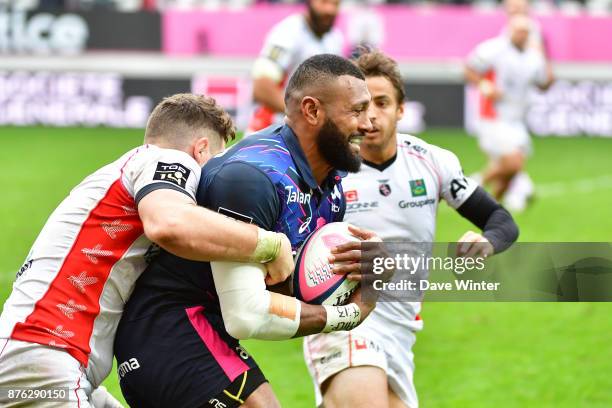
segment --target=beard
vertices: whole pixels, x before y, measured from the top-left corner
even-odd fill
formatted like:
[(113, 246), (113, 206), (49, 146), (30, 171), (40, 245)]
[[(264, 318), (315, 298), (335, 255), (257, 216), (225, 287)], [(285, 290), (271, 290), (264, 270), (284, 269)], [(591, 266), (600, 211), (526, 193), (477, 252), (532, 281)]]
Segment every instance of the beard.
[[(338, 170), (351, 172), (355, 173), (359, 171), (361, 163), (361, 158), (359, 154), (354, 153), (350, 146), (348, 138), (340, 130), (334, 122), (327, 118), (324, 124), (317, 135), (317, 145), (319, 152), (328, 163), (334, 168)], [(362, 136), (361, 133), (357, 133), (353, 136)]]
[(312, 25), (312, 29), (316, 35), (321, 36), (325, 34), (331, 30), (335, 22), (335, 18), (326, 18), (321, 16), (314, 10), (310, 4), (308, 4), (308, 11), (310, 19)]

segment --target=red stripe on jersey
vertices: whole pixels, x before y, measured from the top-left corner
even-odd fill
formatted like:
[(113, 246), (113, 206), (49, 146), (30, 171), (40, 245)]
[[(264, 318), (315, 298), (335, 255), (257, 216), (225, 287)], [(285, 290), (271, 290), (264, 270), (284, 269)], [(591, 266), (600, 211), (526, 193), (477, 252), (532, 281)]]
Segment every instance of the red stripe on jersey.
[[(490, 98), (486, 97), (479, 92), (480, 102), (480, 114), (481, 118), (488, 119), (493, 119), (497, 118), (497, 113), (495, 107), (495, 102)], [(490, 81), (495, 84), (495, 73), (492, 69), (485, 74), (484, 78)]]
[[(17, 323), (10, 338), (58, 347), (66, 350), (83, 365), (87, 367), (88, 357), (91, 350), (89, 344), (94, 322), (100, 311), (100, 297), (112, 269), (138, 237), (143, 234), (143, 226), (136, 210), (135, 203), (119, 179), (111, 185), (106, 194), (91, 212), (83, 224), (56, 277), (51, 283), (44, 296), (36, 303), (33, 311), (23, 323)], [(126, 207), (135, 211), (126, 211)]]

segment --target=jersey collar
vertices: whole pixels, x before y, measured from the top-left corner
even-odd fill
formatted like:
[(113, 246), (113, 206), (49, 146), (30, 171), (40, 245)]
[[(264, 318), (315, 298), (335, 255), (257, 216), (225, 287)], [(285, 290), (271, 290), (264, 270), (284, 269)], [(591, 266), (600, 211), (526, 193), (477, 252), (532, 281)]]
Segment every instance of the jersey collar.
[(380, 164), (377, 164), (364, 159), (363, 158), (362, 163), (379, 171), (382, 172), (394, 163), (397, 157), (397, 151), (391, 158), (384, 162)]
[[(300, 174), (311, 189), (316, 190), (320, 188), (316, 181), (304, 153), (294, 132), (288, 125), (283, 125), (280, 131), (282, 137), (293, 159)], [(346, 176), (347, 172), (337, 170), (333, 170), (325, 180), (333, 180), (334, 184), (338, 184), (341, 178)]]

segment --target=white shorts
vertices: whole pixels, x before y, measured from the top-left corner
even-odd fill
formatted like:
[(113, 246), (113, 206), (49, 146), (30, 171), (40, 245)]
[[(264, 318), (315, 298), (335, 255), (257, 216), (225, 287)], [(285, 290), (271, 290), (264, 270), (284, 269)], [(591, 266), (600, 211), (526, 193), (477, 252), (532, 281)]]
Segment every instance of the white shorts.
[(0, 389), (10, 389), (16, 387), (32, 388), (36, 390), (66, 388), (68, 397), (63, 401), (45, 401), (40, 399), (28, 401), (11, 399), (5, 394), (4, 390), (0, 393), (0, 407), (8, 407), (91, 408), (88, 398), (92, 391), (92, 387), (85, 374), (85, 370), (80, 363), (69, 354), (63, 350), (38, 344), (8, 339), (0, 339)]
[(496, 120), (483, 120), (478, 123), (477, 133), (480, 147), (490, 158), (496, 159), (500, 157), (514, 152), (518, 150), (522, 152), (526, 155), (530, 155), (532, 150), (531, 139), (525, 125), (520, 121), (511, 122)]
[(379, 367), (386, 372), (389, 386), (403, 402), (411, 408), (418, 408), (418, 400), (413, 380), (414, 374), (414, 355), (411, 349), (416, 340), (415, 333), (404, 327), (400, 330), (385, 323), (385, 328), (381, 328), (379, 322), (371, 320), (371, 315), (365, 322), (351, 331), (342, 331), (309, 336), (304, 339), (304, 352), (306, 364), (315, 385), (316, 406), (321, 406), (323, 398), (319, 388), (325, 381), (337, 373), (349, 367), (362, 366), (372, 366)]

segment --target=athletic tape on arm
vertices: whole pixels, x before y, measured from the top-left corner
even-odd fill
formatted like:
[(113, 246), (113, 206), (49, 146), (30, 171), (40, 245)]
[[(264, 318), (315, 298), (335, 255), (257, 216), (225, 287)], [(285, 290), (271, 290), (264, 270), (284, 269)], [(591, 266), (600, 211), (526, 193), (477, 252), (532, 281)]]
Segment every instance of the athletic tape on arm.
[(255, 264), (231, 262), (211, 262), (211, 267), (226, 330), (233, 337), (239, 339), (253, 338), (267, 340), (281, 340), (293, 338), (299, 327), (301, 307), (300, 303), (297, 299), (268, 291), (264, 281), (266, 273), (265, 267), (259, 264)]

